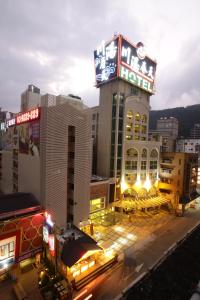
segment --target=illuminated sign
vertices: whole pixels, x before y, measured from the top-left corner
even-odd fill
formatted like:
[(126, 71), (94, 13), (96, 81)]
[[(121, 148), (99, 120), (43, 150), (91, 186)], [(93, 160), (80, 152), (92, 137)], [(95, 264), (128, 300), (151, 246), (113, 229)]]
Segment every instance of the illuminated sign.
[(52, 256), (54, 256), (55, 252), (55, 239), (53, 234), (49, 235), (48, 243), (49, 245), (49, 249)]
[(108, 81), (116, 77), (117, 75), (117, 67), (118, 47), (118, 38), (114, 40), (113, 40), (107, 44), (103, 41), (100, 46), (94, 53), (95, 68), (96, 74), (96, 81), (97, 85)]
[(48, 244), (49, 238), (49, 231), (47, 226), (43, 226), (43, 241)]
[(0, 124), (0, 130), (2, 131), (6, 131), (6, 124), (7, 123), (3, 122), (1, 123)]
[(46, 212), (45, 213), (46, 223), (51, 227), (55, 226), (54, 225), (54, 223), (51, 218), (51, 215)]
[(101, 46), (94, 52), (95, 67), (96, 75), (96, 82), (97, 86), (98, 86), (115, 78), (121, 78), (138, 87), (150, 93), (154, 93), (154, 86), (156, 67), (156, 62), (147, 56), (145, 50), (144, 45), (140, 42), (136, 45), (134, 45), (129, 42), (128, 42), (121, 34), (108, 43), (102, 42)]
[(16, 124), (19, 124), (27, 122), (38, 119), (40, 117), (40, 113), (39, 108), (34, 108), (36, 109), (32, 109), (32, 110), (21, 114), (16, 117)]
[(14, 118), (7, 120), (6, 124), (8, 128), (9, 127), (14, 126), (16, 123), (16, 119)]
[(136, 85), (141, 88), (145, 90), (150, 92), (150, 94), (153, 90), (153, 88), (152, 83), (145, 79), (140, 76), (134, 72), (129, 70), (130, 69), (123, 67), (125, 66), (120, 66), (120, 77), (135, 85)]

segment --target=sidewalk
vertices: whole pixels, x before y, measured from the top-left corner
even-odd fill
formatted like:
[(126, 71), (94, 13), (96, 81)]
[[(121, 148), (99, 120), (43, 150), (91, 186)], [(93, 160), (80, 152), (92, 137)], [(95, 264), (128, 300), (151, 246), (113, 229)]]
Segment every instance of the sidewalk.
[[(37, 270), (38, 269), (33, 268), (33, 269), (25, 273), (20, 274), (17, 276), (19, 281), (22, 285), (27, 294), (29, 300), (41, 300), (43, 299), (40, 294), (38, 287)], [(0, 299), (5, 300), (16, 300), (15, 294), (14, 293), (12, 289), (13, 283), (14, 282), (10, 280), (6, 280), (6, 281), (0, 283)]]

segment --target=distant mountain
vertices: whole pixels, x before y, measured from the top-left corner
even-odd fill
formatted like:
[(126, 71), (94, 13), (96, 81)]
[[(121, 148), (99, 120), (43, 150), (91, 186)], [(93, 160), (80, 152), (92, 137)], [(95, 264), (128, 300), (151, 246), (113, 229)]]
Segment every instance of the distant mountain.
[(198, 105), (193, 105), (185, 107), (178, 107), (169, 109), (159, 110), (154, 110), (150, 111), (150, 121), (149, 125), (150, 129), (156, 129), (156, 123), (159, 118), (164, 117), (174, 117), (178, 119), (179, 123), (179, 136), (182, 136), (186, 138), (189, 137), (190, 133), (190, 129), (192, 129), (194, 125), (195, 124), (200, 123), (200, 104), (196, 104)]

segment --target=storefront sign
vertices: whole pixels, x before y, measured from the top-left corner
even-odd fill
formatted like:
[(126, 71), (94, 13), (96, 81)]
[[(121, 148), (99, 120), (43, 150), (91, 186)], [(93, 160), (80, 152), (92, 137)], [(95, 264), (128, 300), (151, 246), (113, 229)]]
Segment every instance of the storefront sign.
[(49, 235), (48, 243), (49, 245), (49, 249), (52, 256), (56, 255), (55, 254), (55, 241), (54, 234), (50, 234), (52, 235)]
[(48, 244), (49, 238), (49, 231), (47, 226), (43, 226), (43, 241)]

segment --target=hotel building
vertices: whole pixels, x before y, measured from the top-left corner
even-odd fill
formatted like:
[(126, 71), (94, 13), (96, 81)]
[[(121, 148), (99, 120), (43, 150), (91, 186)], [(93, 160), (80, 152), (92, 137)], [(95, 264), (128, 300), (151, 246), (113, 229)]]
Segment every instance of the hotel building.
[(101, 176), (113, 178), (117, 185), (115, 193), (115, 198), (120, 199), (123, 194), (140, 195), (141, 189), (148, 191), (152, 188), (154, 189), (157, 183), (159, 168), (160, 141), (150, 140), (148, 134), (149, 124), (150, 97), (154, 92), (154, 82), (156, 66), (156, 62), (145, 55), (142, 43), (134, 45), (121, 35), (115, 37), (107, 43), (102, 43), (100, 47), (94, 52), (96, 71), (96, 83), (100, 90), (100, 96), (98, 112), (99, 116), (97, 126), (98, 126), (97, 145), (97, 174)]

